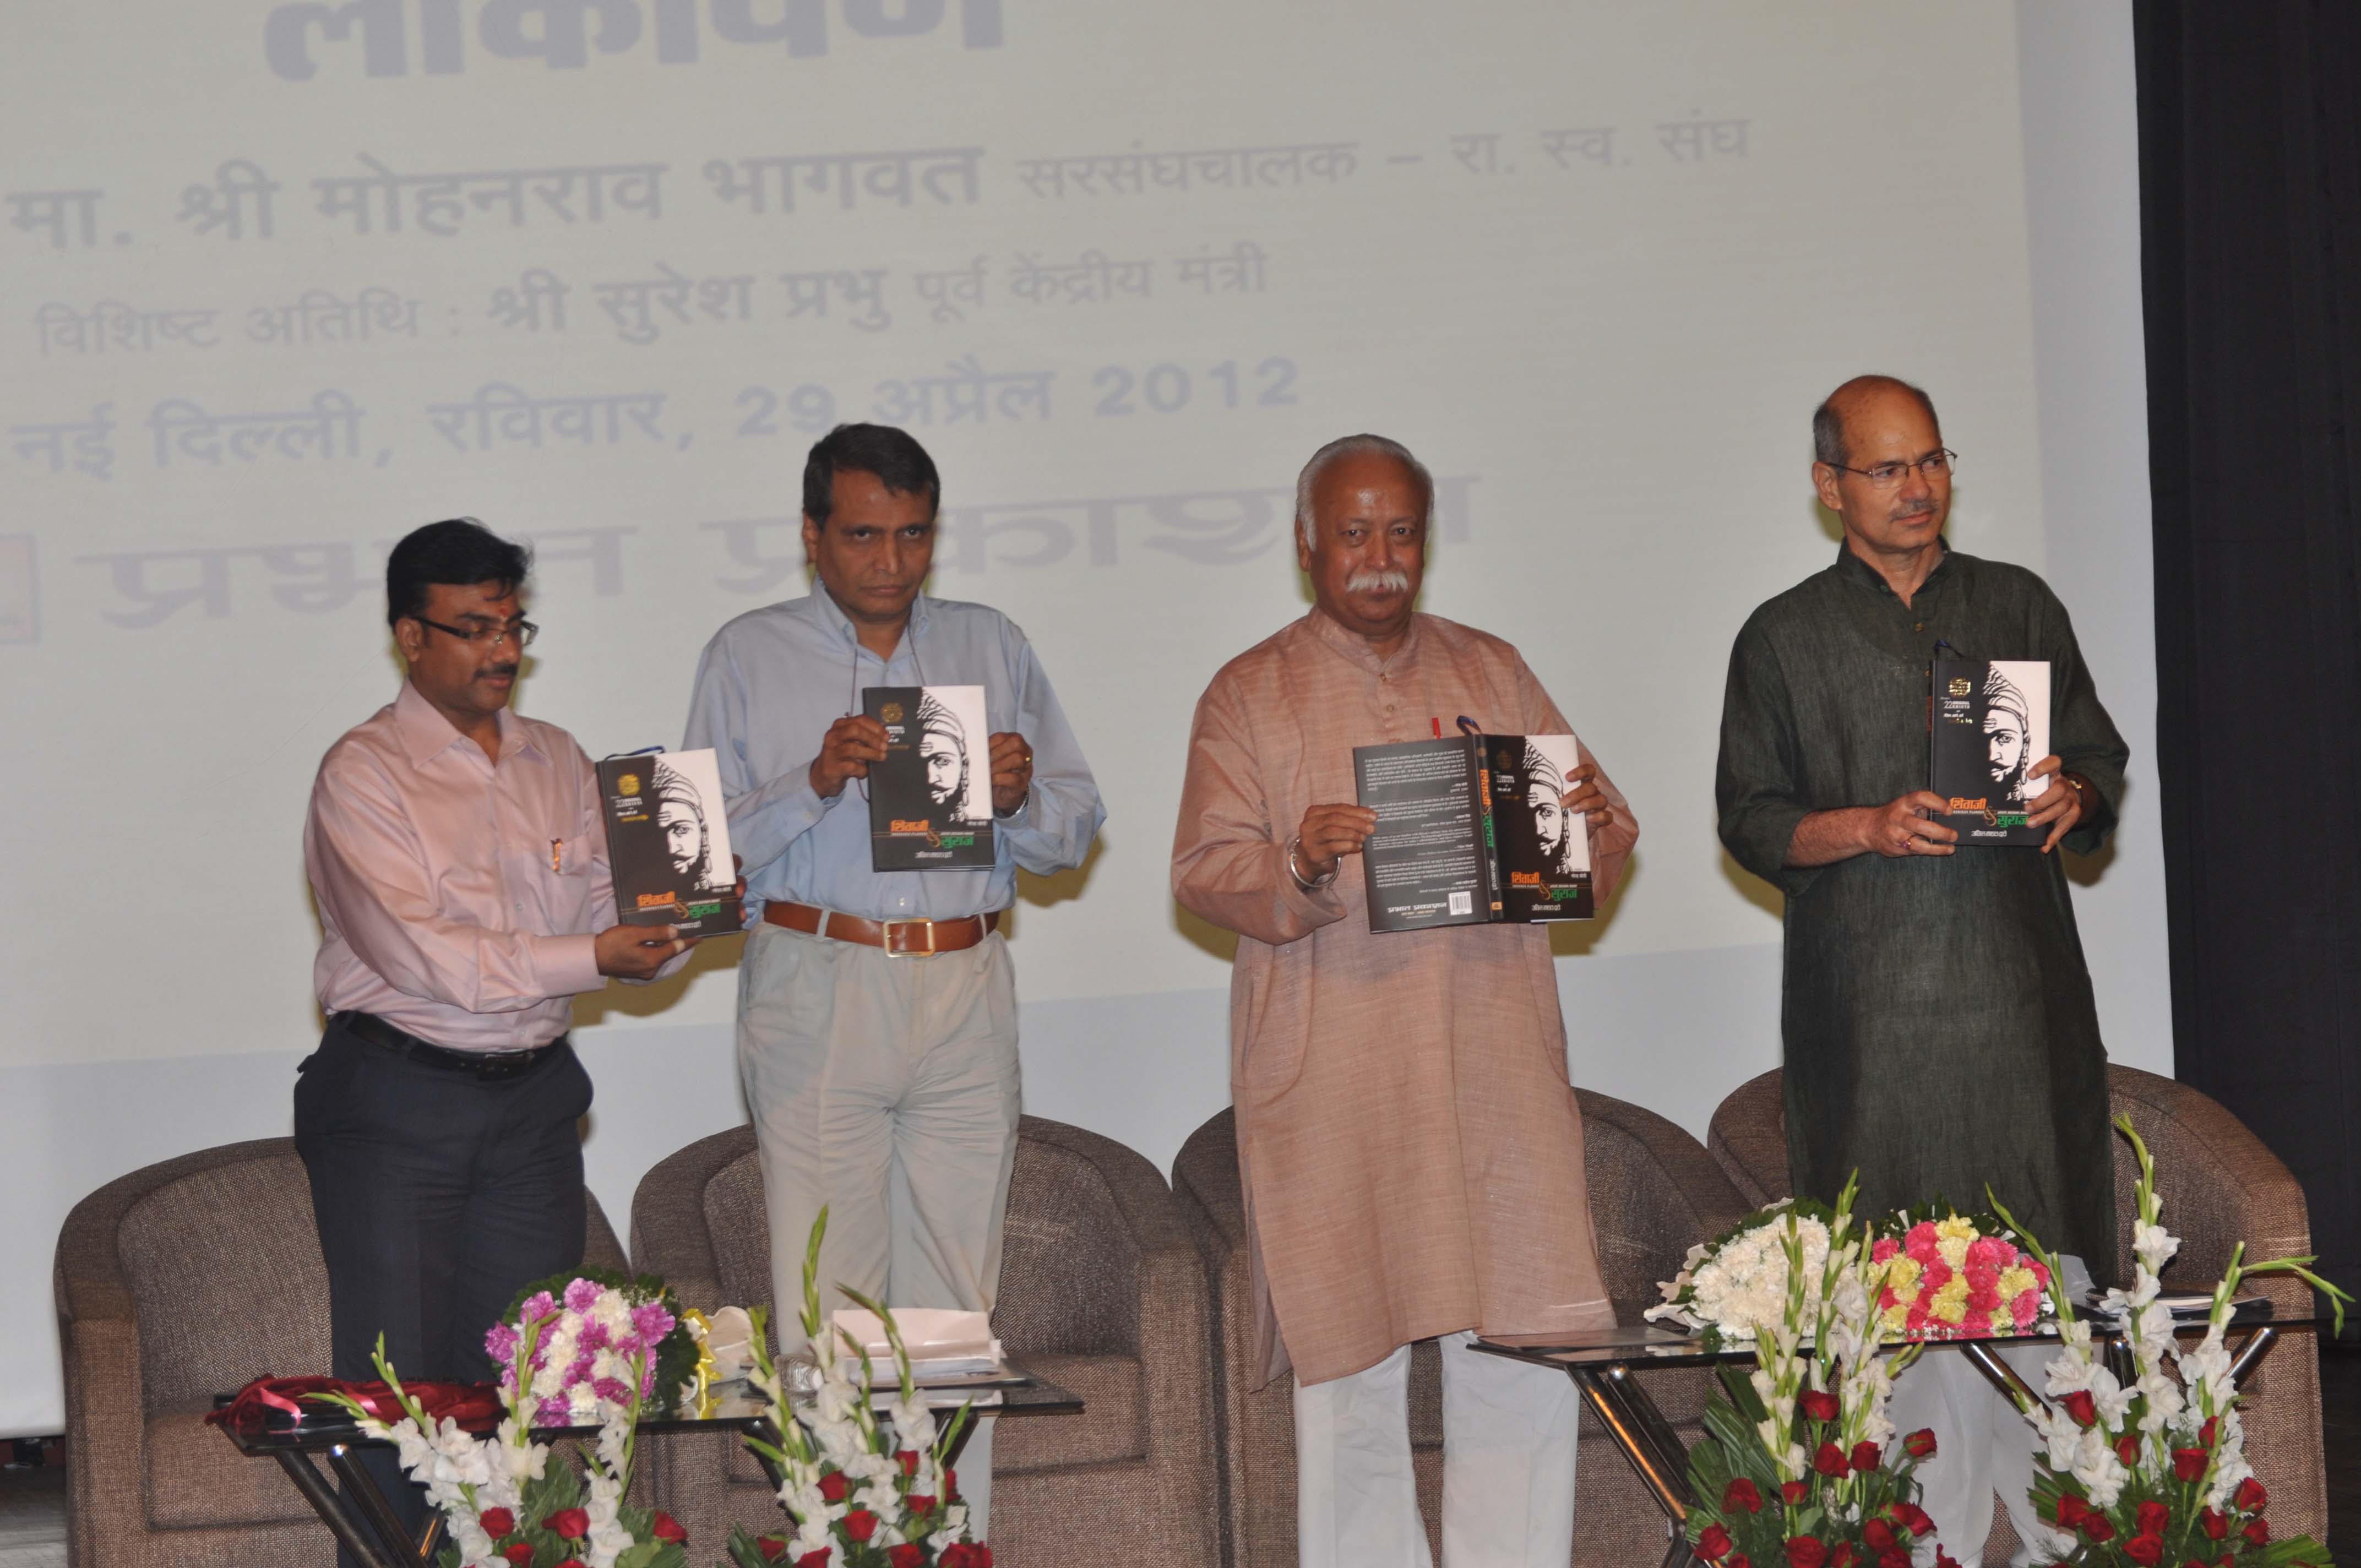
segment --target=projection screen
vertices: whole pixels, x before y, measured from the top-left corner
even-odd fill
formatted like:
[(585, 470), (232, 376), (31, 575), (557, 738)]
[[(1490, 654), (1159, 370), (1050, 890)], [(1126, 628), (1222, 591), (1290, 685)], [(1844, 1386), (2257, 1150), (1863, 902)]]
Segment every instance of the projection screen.
[[(0, 655), (21, 809), (7, 817), (0, 1109), (16, 1198), (0, 1223), (0, 1434), (57, 1431), (63, 1414), (43, 1269), (67, 1209), (107, 1179), (178, 1152), (287, 1131), (293, 1064), (318, 1036), (299, 828), (320, 753), (397, 689), (380, 578), (389, 543), (423, 521), (465, 513), (533, 543), (536, 642), (518, 701), (599, 754), (679, 741), (697, 651), (728, 617), (806, 590), (796, 519), (804, 450), (840, 419), (908, 426), (945, 476), (934, 594), (995, 605), (1032, 637), (1098, 774), (1111, 820), (1083, 872), (1027, 883), (1014, 919), (1030, 1111), (1093, 1126), (1163, 1164), (1225, 1099), (1227, 940), (1175, 910), (1167, 865), (1191, 704), (1217, 667), (1307, 608), (1290, 543), (1295, 472), (1320, 442), (1362, 429), (1404, 440), (1440, 477), (1426, 609), (1513, 640), (1634, 804), (1643, 838), (1610, 916), (1559, 944), (1575, 1081), (1650, 1105), (1700, 1133), (1722, 1093), (1777, 1060), (1778, 903), (1714, 841), (1711, 781), (1723, 666), (1747, 611), (1832, 558), (1837, 535), (1808, 491), (1808, 413), (1839, 379), (1878, 368), (1927, 384), (1960, 458), (1954, 543), (2051, 573), (2139, 758), (2125, 843), (2077, 890), (2114, 1055), (2169, 1070), (2155, 827), (2143, 769), (2152, 731), (2127, 14), (1844, 4), (974, 0), (146, 0), (126, 6), (15, 6), (0, 30), (6, 384), (0, 389)], [(676, 982), (584, 1002), (577, 1037), (600, 1088), (586, 1146), (594, 1186), (620, 1231), (639, 1174), (666, 1153), (740, 1118), (730, 1046), (737, 940), (719, 940)]]

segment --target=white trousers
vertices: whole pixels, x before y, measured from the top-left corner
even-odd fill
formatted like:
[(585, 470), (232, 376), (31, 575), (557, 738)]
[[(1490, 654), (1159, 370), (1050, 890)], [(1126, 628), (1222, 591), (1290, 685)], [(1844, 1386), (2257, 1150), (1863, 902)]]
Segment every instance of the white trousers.
[[(1441, 1340), (1444, 1431), (1443, 1538), (1444, 1568), (1566, 1568), (1572, 1554), (1579, 1395), (1567, 1375), (1475, 1351), (1470, 1332)], [(1432, 1568), (1432, 1557), (1417, 1502), (1408, 1428), (1408, 1385), (1411, 1351), (1406, 1345), (1365, 1372), (1294, 1389), (1301, 1568)]]
[[(893, 1306), (991, 1310), (997, 1293), (1005, 1217), (1020, 1116), (1016, 1017), (1012, 963), (997, 935), (959, 953), (892, 959), (881, 950), (759, 924), (749, 932), (741, 964), (737, 1039), (741, 1081), (756, 1135), (770, 1232), (772, 1279), (777, 1321), (790, 1325), (802, 1307), (802, 1267), (811, 1226), (824, 1205), (829, 1212), (818, 1270), (824, 1313), (848, 1304), (834, 1288), (842, 1283)], [(978, 1421), (956, 1467), (976, 1540), (987, 1539), (993, 1421)]]
[[(1938, 1542), (1964, 1568), (1982, 1568), (1983, 1547), (1992, 1526), (1993, 1493), (2000, 1493), (2020, 1541), (2010, 1568), (2060, 1557), (2073, 1545), (2038, 1519), (2028, 1496), (2035, 1478), (2036, 1434), (2014, 1405), (1960, 1350), (1929, 1348), (1897, 1379), (1889, 1411), (1899, 1439), (1923, 1428), (1934, 1432), (1938, 1453), (1916, 1472), (1922, 1487), (1921, 1506), (1935, 1523), (1932, 1542), (1919, 1542), (1916, 1560), (1923, 1568), (1934, 1562), (1933, 1542)], [(2053, 1341), (1994, 1350), (2038, 1394), (2046, 1389), (2046, 1366), (2059, 1352)], [(2078, 1301), (2090, 1286), (2089, 1275), (2079, 1257), (2060, 1258), (2066, 1288)]]

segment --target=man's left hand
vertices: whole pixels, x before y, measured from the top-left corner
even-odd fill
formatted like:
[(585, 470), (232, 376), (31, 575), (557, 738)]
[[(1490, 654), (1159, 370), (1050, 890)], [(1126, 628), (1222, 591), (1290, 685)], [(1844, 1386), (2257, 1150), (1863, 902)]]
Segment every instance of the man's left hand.
[(1598, 771), (1595, 763), (1583, 763), (1570, 772), (1566, 780), (1568, 787), (1563, 800), (1564, 808), (1570, 813), (1582, 812), (1592, 828), (1605, 827), (1610, 819), (1611, 805), (1595, 781)]
[(734, 896), (741, 905), (741, 925), (750, 929), (753, 922), (752, 912), (744, 910), (748, 888), (742, 872), (743, 861), (742, 856), (732, 853), (733, 867), (738, 873), (734, 886)]
[(2029, 770), (2028, 777), (2048, 777), (2051, 782), (2033, 804), (2027, 814), (2027, 825), (2037, 827), (2048, 826), (2050, 829), (2040, 852), (2048, 855), (2078, 823), (2082, 814), (2080, 792), (2063, 779), (2061, 758), (2052, 755), (2043, 758)]
[(1013, 816), (1022, 806), (1027, 795), (1033, 773), (1033, 753), (1028, 741), (1019, 733), (996, 731), (989, 737), (989, 761), (993, 803), (996, 816)]

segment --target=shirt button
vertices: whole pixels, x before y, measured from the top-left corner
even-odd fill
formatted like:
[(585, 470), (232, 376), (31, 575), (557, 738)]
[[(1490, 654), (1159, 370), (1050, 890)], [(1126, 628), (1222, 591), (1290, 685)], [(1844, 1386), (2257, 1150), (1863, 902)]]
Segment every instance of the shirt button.
[(1389, 715), (1395, 711), (1395, 705), (1388, 704), (1383, 710)]
[(1919, 630), (1923, 631), (1924, 628), (1923, 622), (1914, 623), (1914, 630)]

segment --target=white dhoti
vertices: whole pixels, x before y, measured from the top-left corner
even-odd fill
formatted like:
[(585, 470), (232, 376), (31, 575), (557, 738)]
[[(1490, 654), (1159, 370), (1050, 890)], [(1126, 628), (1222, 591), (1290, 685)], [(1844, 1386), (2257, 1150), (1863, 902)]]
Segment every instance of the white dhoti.
[[(1566, 1374), (1475, 1351), (1472, 1332), (1441, 1339), (1444, 1432), (1443, 1538), (1444, 1568), (1566, 1568), (1572, 1553), (1579, 1396)], [(1301, 1568), (1432, 1568), (1432, 1558), (1416, 1497), (1408, 1426), (1409, 1346), (1403, 1346), (1367, 1371), (1294, 1389)]]
[[(1934, 1432), (1938, 1453), (1916, 1472), (1922, 1487), (1920, 1505), (1935, 1523), (1933, 1540), (1964, 1568), (1982, 1568), (1984, 1545), (1992, 1528), (1993, 1495), (1999, 1493), (2021, 1542), (2009, 1568), (2062, 1556), (2073, 1544), (2037, 1518), (2029, 1496), (2035, 1478), (2036, 1435), (2014, 1403), (1959, 1350), (1929, 1348), (1897, 1379), (1888, 1413), (1900, 1439), (1921, 1429)], [(2060, 1353), (2055, 1339), (1993, 1350), (2037, 1395), (2046, 1391), (2047, 1365)], [(2090, 1277), (2081, 1259), (2068, 1255), (2060, 1260), (2069, 1297), (2079, 1302), (2090, 1288)], [(1924, 1568), (1935, 1562), (1932, 1542), (1919, 1542), (1916, 1562)]]
[[(829, 1215), (818, 1267), (824, 1312), (850, 1304), (834, 1289), (840, 1282), (893, 1306), (991, 1311), (996, 1297), (1005, 1218), (1020, 1116), (1016, 1014), (1011, 960), (998, 935), (959, 953), (889, 959), (883, 950), (758, 923), (748, 934), (741, 967), (737, 1036), (741, 1081), (756, 1133), (768, 1220), (774, 1302), (787, 1322), (801, 1310), (803, 1264), (810, 1228), (824, 1205)], [(976, 1540), (988, 1538), (992, 1420), (979, 1420), (956, 1468)]]

